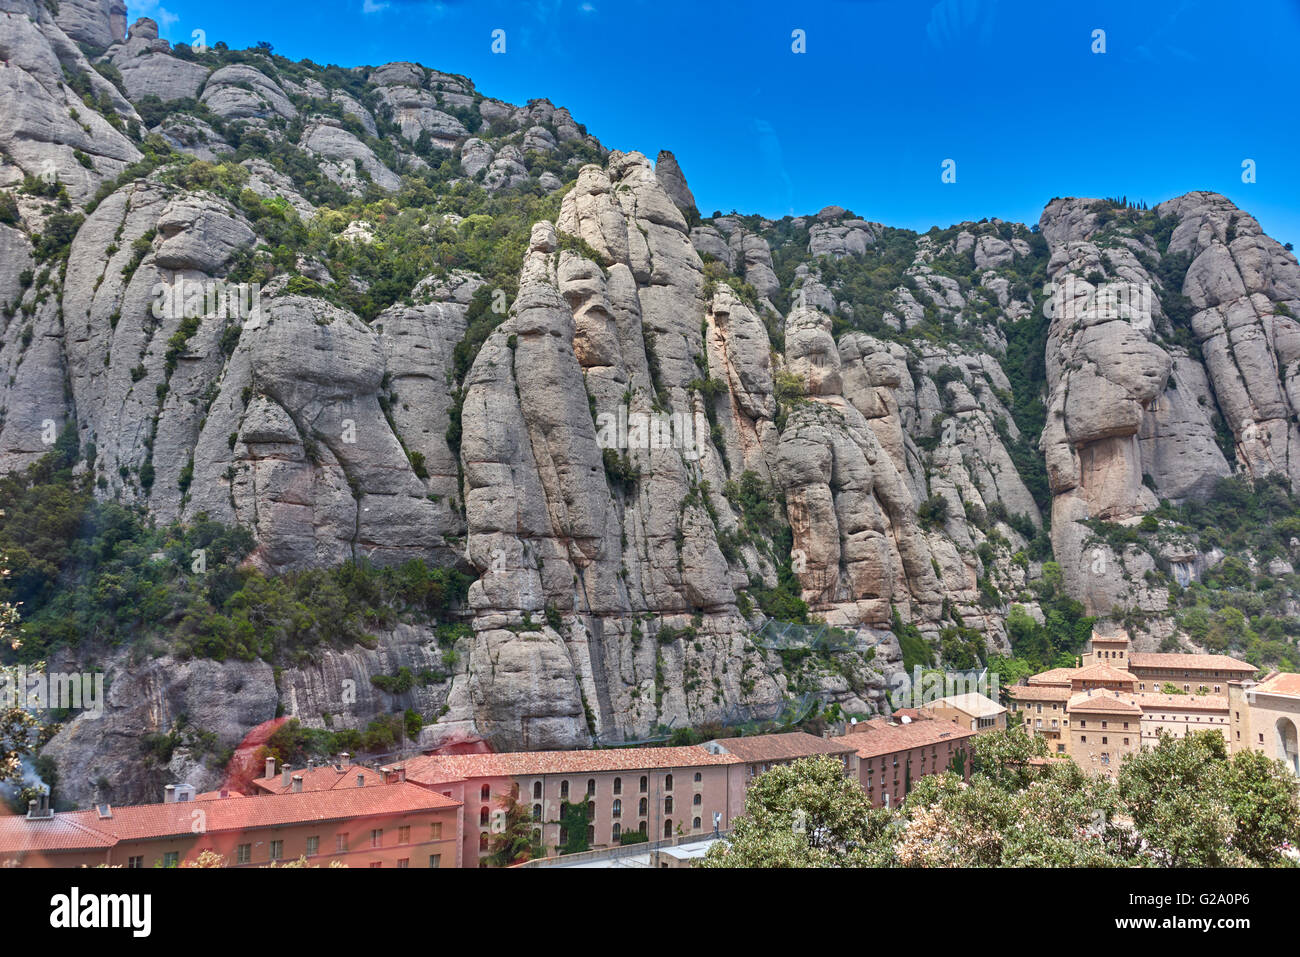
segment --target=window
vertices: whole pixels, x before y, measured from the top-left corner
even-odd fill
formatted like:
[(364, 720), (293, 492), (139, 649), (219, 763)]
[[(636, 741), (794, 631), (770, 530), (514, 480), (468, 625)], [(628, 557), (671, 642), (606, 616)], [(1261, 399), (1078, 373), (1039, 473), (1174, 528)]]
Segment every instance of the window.
[(693, 830), (697, 830), (701, 829), (702, 825), (702, 819), (698, 816), (693, 819)]
[(647, 776), (641, 776), (640, 781), (640, 792), (644, 794), (647, 790), (648, 779)]
[(1103, 736), (1101, 740), (1102, 745), (1108, 744), (1108, 738), (1107, 736)]
[(1087, 741), (1086, 735), (1081, 735), (1080, 738), (1081, 743), (1086, 743)]
[(1123, 744), (1127, 746), (1130, 742), (1130, 738), (1126, 737), (1124, 738), (1123, 739)]
[(613, 794), (618, 795), (622, 794), (621, 781), (621, 777), (616, 777), (613, 781)]
[(612, 830), (612, 841), (615, 843), (619, 843), (621, 838), (621, 825), (618, 823), (614, 823)]
[(566, 780), (561, 782), (560, 791), (561, 800), (569, 798), (569, 782)]
[(665, 838), (672, 838), (672, 821), (670, 819), (665, 821), (664, 825), (663, 834)]
[(371, 848), (378, 848), (383, 846), (383, 829), (371, 829)]
[(702, 773), (697, 771), (694, 775), (694, 783), (702, 783)]
[(482, 801), (489, 801), (491, 794), (490, 785), (486, 784), (481, 786), (480, 797)]
[(666, 791), (671, 791), (673, 788), (673, 776), (671, 773), (666, 775), (665, 779), (665, 783), (664, 787)]
[(428, 861), (429, 861), (428, 866), (431, 868), (441, 868), (441, 854), (430, 854)]
[(307, 836), (306, 843), (306, 854), (308, 857), (315, 856), (319, 853), (319, 843), (320, 839), (318, 835)]
[(670, 815), (673, 811), (673, 798), (670, 796), (664, 798), (664, 812)]
[(163, 856), (163, 867), (168, 868), (177, 867), (179, 862), (179, 853), (174, 851), (169, 852), (165, 852)]
[(382, 867), (382, 862), (380, 861), (369, 862), (369, 868), (373, 869)]
[(433, 822), (430, 826), (430, 840), (442, 840), (442, 822)]
[(409, 825), (405, 826), (399, 826), (398, 831), (398, 844), (404, 845), (410, 843), (411, 829)]
[(532, 818), (534, 822), (539, 822), (542, 818), (542, 805), (539, 803), (533, 805)]
[(594, 796), (596, 791), (596, 784), (595, 779), (588, 779), (586, 795), (590, 797)]
[(542, 783), (538, 781), (533, 784), (533, 795), (534, 799), (541, 799), (542, 795)]
[(336, 835), (336, 852), (347, 852), (349, 849), (349, 836), (347, 832), (344, 832)]
[[(128, 868), (143, 868), (143, 856), (131, 856), (128, 860)], [(240, 847), (245, 847), (248, 845), (244, 845)]]
[(480, 827), (486, 827), (489, 823), (489, 811), (488, 807), (484, 806), (480, 808), (479, 821)]
[(702, 805), (702, 795), (697, 793), (693, 798), (693, 804), (698, 807)]
[(405, 868), (409, 868), (409, 858), (402, 858), (397, 861), (397, 867), (405, 869)]
[(614, 799), (612, 805), (612, 816), (616, 818), (621, 817), (621, 799)]
[(283, 840), (270, 840), (269, 859), (273, 861), (279, 860), (283, 858)]
[(479, 839), (479, 850), (483, 852), (488, 850), (488, 832), (480, 832)]
[(251, 862), (251, 844), (246, 843), (238, 845), (236, 853), (236, 864), (247, 864)]
[(643, 796), (639, 801), (639, 815), (643, 817), (647, 814), (647, 799)]

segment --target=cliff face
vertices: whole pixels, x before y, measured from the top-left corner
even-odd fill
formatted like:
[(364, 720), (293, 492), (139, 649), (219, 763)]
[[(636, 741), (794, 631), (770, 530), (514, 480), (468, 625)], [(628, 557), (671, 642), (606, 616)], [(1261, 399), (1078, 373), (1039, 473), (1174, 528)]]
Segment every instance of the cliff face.
[[(1138, 217), (1096, 200), (1053, 200), (1036, 228), (987, 220), (917, 237), (835, 208), (779, 223), (735, 214), (702, 218), (677, 160), (606, 150), (564, 111), (541, 99), (520, 108), (481, 96), (469, 81), (404, 62), (353, 72), (172, 49), (147, 19), (126, 30), (120, 2), (0, 3), (0, 183), (16, 211), (0, 228), (0, 467), (15, 471), (47, 453), (53, 428), (75, 427), (100, 498), (140, 507), (161, 524), (206, 516), (253, 532), (252, 563), (270, 574), (364, 558), (385, 565), (416, 557), (472, 573), (465, 618), (473, 630), (447, 653), (427, 626), (408, 623), (378, 634), (376, 645), (270, 665), (82, 657), (118, 676), (103, 723), (74, 719), (51, 743), (71, 800), (85, 800), (108, 763), (133, 764), (132, 736), (175, 730), (181, 714), (214, 734), (218, 751), (279, 711), (313, 727), (364, 727), (372, 717), (411, 708), (424, 717), (421, 745), (480, 735), (501, 747), (571, 747), (641, 738), (658, 729), (770, 716), (802, 694), (861, 713), (880, 708), (886, 677), (901, 666), (892, 621), (915, 625), (944, 665), (953, 633), (1006, 652), (1005, 611), (1014, 599), (1035, 613), (1042, 555), (1028, 546), (1046, 524), (1069, 592), (1098, 614), (1120, 606), (1163, 612), (1168, 591), (1143, 580), (1152, 556), (1097, 544), (1086, 521), (1134, 522), (1159, 502), (1201, 497), (1234, 468), (1300, 481), (1296, 417), (1300, 267), (1224, 196), (1191, 192)], [(443, 203), (464, 196), (557, 198), (520, 243), (516, 293), (467, 268), (435, 266), (368, 318), (345, 306), (382, 283), (336, 267), (383, 247), (391, 223), (415, 215), (434, 262), (493, 217)], [(790, 659), (756, 639), (762, 599), (785, 584), (826, 622), (859, 634), (864, 651)], [(256, 308), (214, 309), (184, 292), (243, 277), (251, 262), (266, 277)], [(1088, 295), (1101, 282), (1155, 291), (1108, 311)], [(309, 225), (302, 249), (271, 238), (265, 212)], [(186, 743), (159, 773), (214, 779)], [(234, 191), (174, 172), (197, 157), (237, 181)], [(395, 695), (370, 681), (404, 667), (433, 677)], [(120, 782), (116, 800), (146, 798), (157, 781), (142, 772)], [(429, 192), (415, 209), (390, 201), (422, 176)], [(1021, 434), (1037, 399), (1047, 408), (1042, 434)], [(374, 221), (340, 208), (391, 197)], [(1027, 360), (1025, 333), (1045, 325), (1047, 338)], [(1225, 458), (1217, 410), (1236, 444)], [(64, 252), (49, 252), (57, 230), (70, 232)], [(486, 301), (497, 324), (481, 336)]]

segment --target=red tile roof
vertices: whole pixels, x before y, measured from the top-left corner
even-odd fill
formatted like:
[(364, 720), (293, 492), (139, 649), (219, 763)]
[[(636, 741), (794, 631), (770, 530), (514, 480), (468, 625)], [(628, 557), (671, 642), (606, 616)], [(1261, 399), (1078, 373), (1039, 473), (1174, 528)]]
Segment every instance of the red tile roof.
[[(358, 765), (346, 765), (341, 772), (333, 765), (324, 765), (310, 770), (303, 768), (290, 771), (291, 777), (302, 776), (302, 792), (358, 787), (356, 780), (359, 774), (364, 776), (364, 786), (382, 785), (385, 780), (384, 775), (378, 771)], [(292, 783), (287, 786), (283, 784), (282, 773), (267, 777), (258, 778), (253, 783), (258, 790), (270, 793), (286, 793), (292, 791)]]
[(1072, 670), (1070, 674), (1071, 683), (1078, 681), (1100, 681), (1135, 685), (1137, 679), (1130, 672), (1121, 670), (1103, 663), (1096, 663), (1081, 668)]
[(73, 815), (88, 815), (93, 826), (122, 840), (142, 839), (191, 834), (195, 811), (201, 812), (204, 830), (211, 833), (339, 820), (348, 818), (382, 816), (456, 807), (460, 802), (411, 784), (397, 783), (384, 786), (269, 795), (198, 802), (182, 802), (114, 807), (111, 818), (99, 819), (95, 811), (69, 812)]
[(1078, 694), (1071, 698), (1068, 704), (1069, 713), (1134, 714), (1140, 715), (1142, 709), (1133, 701), (1105, 691), (1097, 691), (1090, 694), (1086, 692)]
[(855, 749), (859, 758), (869, 758), (973, 737), (977, 732), (963, 728), (948, 721), (924, 720), (891, 726), (883, 719), (873, 719), (858, 724), (850, 734), (829, 739), (832, 741)]
[(1278, 673), (1268, 678), (1250, 690), (1260, 693), (1300, 697), (1300, 674), (1292, 673)]
[(1068, 687), (1071, 677), (1078, 669), (1074, 668), (1054, 668), (1029, 677), (1027, 680), (1030, 685), (1062, 685)]
[(1145, 709), (1154, 709), (1220, 712), (1226, 715), (1228, 710), (1228, 700), (1225, 696), (1212, 695), (1169, 694), (1150, 692), (1140, 692), (1135, 695), (1138, 704)]
[(52, 819), (31, 822), (21, 815), (0, 819), (0, 855), (29, 850), (66, 850), (110, 847), (122, 840), (139, 840), (194, 835), (194, 823), (201, 820), (203, 833), (216, 833), (358, 818), (371, 818), (457, 807), (461, 803), (407, 782), (382, 786), (182, 802), (112, 807), (111, 816), (103, 819), (95, 810), (57, 812)]
[(1135, 652), (1130, 655), (1130, 666), (1134, 668), (1150, 668), (1184, 670), (1215, 670), (1223, 672), (1234, 672), (1246, 675), (1252, 675), (1258, 671), (1257, 667), (1228, 656), (1220, 655), (1167, 653), (1145, 653)]
[(1031, 685), (1017, 685), (1006, 689), (1007, 694), (1014, 700), (1023, 701), (1067, 701), (1073, 693), (1068, 686), (1048, 685)]
[(704, 746), (709, 749), (719, 748), (748, 762), (759, 762), (789, 760), (816, 755), (842, 755), (852, 753), (853, 748), (803, 732), (776, 733), (721, 739), (709, 742)]
[[(49, 818), (30, 820), (23, 814), (0, 816), (0, 858), (5, 854), (38, 851), (53, 851), (110, 848), (117, 840), (78, 818), (65, 813), (57, 813)], [(94, 817), (95, 812), (76, 812)]]
[(534, 776), (546, 774), (579, 774), (595, 772), (733, 765), (745, 762), (734, 755), (712, 754), (700, 745), (656, 748), (616, 748), (592, 750), (516, 752), (445, 755), (428, 755), (405, 759), (407, 780), (425, 784), (433, 784), (472, 778), (504, 778)]

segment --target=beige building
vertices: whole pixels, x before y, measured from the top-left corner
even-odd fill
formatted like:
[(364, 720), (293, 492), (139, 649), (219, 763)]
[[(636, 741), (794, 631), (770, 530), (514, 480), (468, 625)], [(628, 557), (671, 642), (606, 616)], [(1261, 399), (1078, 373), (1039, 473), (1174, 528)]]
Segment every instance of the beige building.
[(946, 696), (931, 703), (926, 706), (937, 718), (954, 722), (965, 728), (974, 731), (1005, 730), (1007, 709), (1003, 706), (982, 694), (972, 692), (964, 694)]
[(1070, 719), (1068, 754), (1083, 770), (1115, 778), (1124, 757), (1139, 750), (1141, 745), (1141, 724), (1143, 713), (1141, 707), (1127, 696), (1104, 690), (1079, 692), (1070, 698), (1067, 708)]
[[(1123, 756), (1143, 745), (1153, 746), (1162, 732), (1181, 738), (1198, 731), (1218, 730), (1232, 746), (1228, 693), (1229, 684), (1256, 672), (1255, 667), (1227, 656), (1209, 655), (1153, 654), (1132, 652), (1127, 634), (1095, 635), (1077, 668), (1055, 668), (1030, 677), (1024, 684), (1007, 689), (1011, 712), (1022, 716), (1026, 730), (1046, 738), (1050, 753), (1073, 757), (1082, 767), (1113, 773)], [(1085, 717), (1079, 708), (1094, 709), (1098, 706), (1087, 694), (1106, 696), (1104, 707), (1120, 707), (1113, 715)], [(1118, 720), (1120, 735), (1098, 734), (1098, 721), (1106, 721), (1106, 732), (1114, 731), (1113, 720)], [(1083, 722), (1092, 724), (1091, 734)]]
[(1231, 747), (1233, 751), (1252, 749), (1282, 761), (1296, 774), (1300, 776), (1300, 675), (1292, 673), (1273, 673), (1260, 682), (1234, 682), (1229, 685)]

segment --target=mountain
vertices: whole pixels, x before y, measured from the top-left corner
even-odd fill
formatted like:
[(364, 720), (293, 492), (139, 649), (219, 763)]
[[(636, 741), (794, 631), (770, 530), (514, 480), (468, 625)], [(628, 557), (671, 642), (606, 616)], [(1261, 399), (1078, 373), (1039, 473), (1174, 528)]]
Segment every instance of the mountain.
[(914, 234), (835, 208), (778, 221), (719, 211), (702, 217), (676, 158), (608, 150), (564, 109), (540, 99), (518, 107), (481, 95), (470, 80), (406, 62), (343, 70), (254, 50), (172, 46), (115, 0), (0, 0), (0, 459), (5, 548), (29, 630), (21, 656), (108, 674), (105, 714), (67, 716), (41, 754), (64, 801), (149, 799), (167, 779), (209, 788), (252, 729), (279, 716), (297, 717), (316, 751), (485, 738), (498, 748), (581, 748), (822, 709), (873, 714), (903, 666), (1016, 668), (1072, 656), (1098, 616), (1126, 623), (1141, 648), (1231, 651), (1263, 664), (1295, 661), (1299, 460), (1300, 265), (1225, 196), (1195, 191), (1150, 208), (1121, 199), (1052, 199), (1034, 226), (990, 220)]

